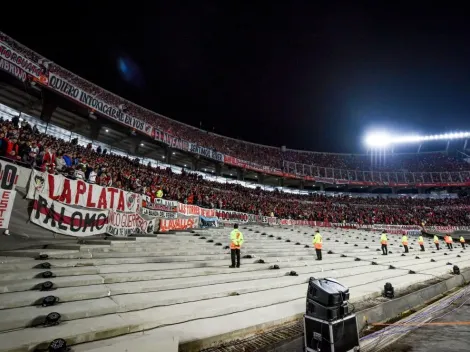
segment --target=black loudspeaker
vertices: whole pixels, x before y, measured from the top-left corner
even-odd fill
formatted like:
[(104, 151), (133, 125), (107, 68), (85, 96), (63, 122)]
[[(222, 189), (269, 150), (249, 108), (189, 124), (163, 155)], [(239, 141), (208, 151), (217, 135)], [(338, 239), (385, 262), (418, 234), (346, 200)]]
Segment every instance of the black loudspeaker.
[(309, 280), (309, 284), (308, 288), (307, 297), (308, 300), (312, 300), (317, 302), (324, 306), (338, 306), (345, 302), (349, 300), (349, 289), (333, 279), (316, 279), (312, 277)]
[(304, 334), (306, 350), (308, 352), (315, 352), (319, 351), (326, 352), (342, 352), (359, 351), (360, 349), (356, 318), (355, 314), (341, 319), (331, 321), (327, 321), (306, 316), (304, 318)]
[(313, 300), (307, 299), (306, 308), (306, 315), (314, 318), (331, 321), (332, 320), (336, 320), (341, 318), (348, 314), (349, 311), (347, 302), (336, 306), (330, 307), (325, 306)]

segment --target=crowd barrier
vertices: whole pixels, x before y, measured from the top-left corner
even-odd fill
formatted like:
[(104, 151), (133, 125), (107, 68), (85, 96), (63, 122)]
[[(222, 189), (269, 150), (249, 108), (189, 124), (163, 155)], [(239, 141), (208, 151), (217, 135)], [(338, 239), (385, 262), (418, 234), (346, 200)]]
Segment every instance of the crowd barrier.
[[(316, 221), (285, 219), (218, 209), (209, 209), (160, 198), (153, 198), (111, 187), (104, 187), (81, 180), (74, 180), (61, 175), (42, 172), (2, 160), (0, 160), (0, 228), (7, 229), (12, 210), (17, 186), (26, 190), (26, 198), (33, 202), (30, 220), (34, 224), (59, 234), (80, 237), (104, 234), (124, 237), (136, 233), (150, 234), (158, 231), (164, 232), (234, 224), (256, 224), (270, 226), (297, 226), (345, 228), (384, 231), (400, 234), (404, 232), (411, 234), (421, 230), (422, 226), (412, 225), (387, 225), (383, 224), (365, 225), (350, 223), (332, 223)], [(451, 233), (455, 231), (470, 231), (470, 227), (446, 226), (429, 226), (426, 230)]]

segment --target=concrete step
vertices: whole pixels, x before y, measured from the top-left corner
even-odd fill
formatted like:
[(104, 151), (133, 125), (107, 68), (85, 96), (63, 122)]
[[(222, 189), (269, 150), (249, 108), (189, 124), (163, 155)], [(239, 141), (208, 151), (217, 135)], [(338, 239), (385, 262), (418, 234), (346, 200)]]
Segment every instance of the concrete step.
[[(144, 332), (133, 335), (126, 335), (126, 339), (121, 339), (117, 341), (111, 341), (107, 340), (101, 341), (99, 345), (86, 349), (89, 352), (128, 352), (132, 351), (147, 352), (178, 352), (179, 340), (176, 336), (169, 336), (166, 332), (148, 335)], [(75, 352), (79, 346), (73, 348)]]
[[(182, 326), (195, 321), (200, 325), (205, 321), (205, 337), (218, 336), (220, 329), (218, 325), (227, 319), (227, 326), (223, 327), (232, 331), (257, 325), (259, 318), (265, 318), (270, 322), (276, 321), (278, 323), (284, 319), (290, 319), (294, 316), (300, 316), (305, 309), (305, 294), (307, 286), (305, 283), (295, 290), (288, 288), (276, 293), (275, 297), (264, 292), (229, 297), (165, 307), (153, 308), (141, 311), (109, 315), (70, 321), (60, 325), (48, 328), (48, 335), (41, 333), (41, 329), (28, 328), (1, 334), (4, 341), (0, 346), (0, 351), (28, 351), (38, 346), (44, 346), (51, 341), (50, 336), (65, 338), (72, 344), (87, 342), (150, 329), (154, 329), (162, 325), (168, 325), (157, 329), (163, 332), (169, 333), (169, 336), (180, 336), (180, 343), (202, 338), (202, 333), (188, 333), (189, 330), (180, 330)], [(353, 302), (373, 294), (380, 294), (375, 283), (360, 286), (350, 301)], [(424, 279), (416, 275), (407, 275), (394, 279), (388, 279), (398, 289)], [(176, 329), (177, 333), (170, 334), (169, 329)], [(81, 350), (86, 352), (86, 346), (82, 345)]]
[[(51, 266), (50, 272), (57, 268), (68, 268), (72, 274), (77, 273), (82, 274), (81, 268), (96, 267), (102, 267), (103, 272), (119, 272), (138, 271), (153, 270), (150, 268), (161, 268), (157, 270), (166, 270), (201, 267), (223, 266), (229, 263), (227, 260), (215, 260), (204, 262), (200, 261), (190, 262), (160, 263), (156, 263), (153, 257), (126, 257), (122, 258), (103, 258), (81, 259), (67, 259), (63, 260), (57, 259), (46, 260)], [(46, 261), (36, 261), (25, 257), (22, 261), (0, 265), (0, 272), (5, 273), (34, 270), (37, 274), (46, 270), (37, 266)], [(264, 259), (266, 263), (273, 263), (300, 260), (302, 257), (281, 257), (277, 258), (271, 257)], [(249, 259), (242, 259), (245, 264)], [(308, 258), (313, 259), (313, 256), (307, 256)], [(258, 260), (255, 258), (249, 260), (253, 261)]]
[[(384, 278), (384, 268), (374, 267), (374, 271), (364, 266), (339, 270), (332, 270), (325, 272), (322, 268), (311, 269), (309, 274), (296, 277), (282, 277), (275, 280), (270, 279), (240, 282), (235, 282), (230, 284), (205, 286), (203, 290), (199, 287), (188, 288), (184, 290), (119, 295), (108, 298), (103, 298), (88, 300), (85, 304), (81, 302), (74, 302), (62, 303), (54, 307), (28, 307), (0, 310), (0, 331), (4, 331), (31, 326), (32, 322), (39, 316), (45, 316), (52, 311), (56, 311), (61, 314), (63, 320), (72, 320), (114, 313), (120, 313), (144, 310), (155, 307), (202, 301), (230, 296), (235, 293), (240, 294), (247, 294), (247, 299), (258, 298), (250, 295), (264, 291), (270, 295), (274, 301), (278, 295), (282, 298), (284, 294), (294, 291), (298, 294), (298, 298), (305, 295), (306, 283), (309, 277), (317, 271), (319, 277), (332, 276), (338, 278), (346, 277), (350, 279), (355, 275), (369, 273), (361, 279), (369, 283), (373, 279)], [(406, 275), (406, 270), (396, 270), (385, 275), (396, 277)], [(357, 286), (361, 281), (355, 280), (350, 280)], [(301, 291), (297, 288), (301, 284)]]
[(4, 251), (0, 252), (1, 256), (6, 256), (37, 258), (39, 255), (47, 254), (51, 259), (69, 259), (86, 258), (90, 258), (92, 257), (91, 253), (86, 253), (75, 250), (66, 250), (44, 249), (29, 249), (25, 250)]
[[(122, 294), (123, 292), (118, 286), (115, 290), (112, 284), (107, 284), (105, 288), (100, 288), (96, 285), (77, 288), (78, 287), (69, 287), (59, 288), (49, 293), (38, 291), (30, 291), (6, 293), (1, 295), (0, 305), (0, 309), (28, 306), (36, 304), (44, 297), (49, 294), (59, 297), (61, 302), (97, 298), (117, 294)], [(356, 272), (352, 269), (362, 267), (364, 272), (370, 271), (369, 263), (363, 262), (352, 262), (347, 259), (342, 262), (332, 263), (319, 266), (312, 266), (313, 262), (299, 263), (285, 263), (286, 267), (282, 266), (279, 274), (283, 275), (292, 270), (296, 271), (300, 275), (305, 273), (322, 272), (327, 272), (334, 276), (338, 273), (340, 269), (349, 269), (352, 276)], [(145, 281), (147, 288), (143, 287), (142, 281), (128, 283), (129, 288), (123, 293), (136, 293), (140, 290), (145, 290), (154, 291), (154, 287), (159, 281), (161, 286), (159, 289), (164, 290), (166, 286), (164, 282), (168, 280), (162, 280), (158, 281)], [(208, 282), (203, 278), (197, 282), (203, 285)], [(188, 279), (176, 279), (185, 283)], [(283, 279), (280, 275), (276, 280)], [(376, 265), (373, 270), (379, 270)], [(309, 263), (309, 267), (304, 265)]]

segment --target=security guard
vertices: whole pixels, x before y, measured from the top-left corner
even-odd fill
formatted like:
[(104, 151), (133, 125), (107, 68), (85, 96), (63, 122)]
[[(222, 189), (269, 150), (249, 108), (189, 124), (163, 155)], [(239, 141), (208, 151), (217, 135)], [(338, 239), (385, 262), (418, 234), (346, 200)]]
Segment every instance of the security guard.
[[(231, 264), (230, 268), (240, 267), (240, 248), (244, 241), (243, 235), (238, 229), (238, 224), (234, 224), (234, 228), (231, 233), (230, 236), (231, 241), (230, 245), (231, 253)], [(236, 263), (235, 261), (236, 258)]]
[(317, 258), (316, 260), (322, 260), (322, 237), (319, 231), (320, 230), (316, 230), (315, 235), (313, 241), (313, 243), (315, 250)]
[(460, 242), (463, 249), (465, 249), (465, 238), (464, 240), (463, 236), (460, 237)]
[(419, 243), (421, 250), (419, 251), (425, 251), (424, 244), (424, 240), (422, 235), (421, 234), (418, 238), (418, 245)]
[(388, 248), (387, 244), (388, 239), (387, 238), (386, 231), (383, 231), (381, 237), (381, 243), (382, 255), (388, 255)]
[(407, 253), (409, 252), (408, 249), (408, 239), (406, 235), (406, 233), (404, 233), (402, 237), (402, 244), (404, 248), (406, 254)]
[(453, 249), (453, 241), (452, 237), (447, 234), (446, 234), (444, 238), (445, 241), (447, 245), (447, 247), (450, 251), (451, 250)]
[(437, 235), (434, 235), (434, 240), (433, 240), (437, 250), (440, 250), (439, 241), (439, 239)]

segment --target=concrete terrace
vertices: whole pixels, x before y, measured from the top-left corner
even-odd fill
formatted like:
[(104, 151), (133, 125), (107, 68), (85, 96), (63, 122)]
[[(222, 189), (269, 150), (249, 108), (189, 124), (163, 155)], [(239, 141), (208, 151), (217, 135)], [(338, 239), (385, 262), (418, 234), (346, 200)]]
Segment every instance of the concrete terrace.
[[(390, 281), (397, 291), (408, 292), (411, 286), (447, 275), (455, 264), (462, 269), (470, 266), (470, 250), (462, 251), (458, 243), (453, 251), (443, 250), (433, 253), (434, 247), (430, 238), (426, 240), (426, 252), (420, 252), (415, 238), (410, 238), (411, 252), (403, 257), (399, 235), (389, 235), (389, 256), (382, 256), (380, 250), (380, 234), (355, 230), (326, 229), (322, 231), (324, 241), (323, 262), (314, 261), (314, 250), (311, 245), (314, 228), (273, 228), (253, 226), (243, 230), (246, 242), (241, 254), (252, 258), (242, 258), (242, 268), (229, 269), (230, 255), (227, 246), (229, 229), (216, 229), (160, 235), (156, 237), (137, 237), (120, 240), (85, 239), (78, 242), (53, 243), (45, 249), (31, 249), (3, 251), (0, 258), (0, 352), (34, 351), (37, 347), (44, 348), (55, 338), (63, 338), (78, 351), (176, 351), (180, 350), (195, 351), (227, 341), (255, 334), (265, 329), (299, 318), (305, 310), (306, 282), (310, 276), (334, 278), (350, 288), (352, 304), (379, 297), (385, 283)], [(33, 327), (51, 312), (61, 313), (61, 324), (49, 327)], [(55, 306), (41, 307), (42, 298), (49, 295), (57, 296), (60, 301)], [(46, 281), (52, 281), (52, 291), (42, 291), (37, 288)], [(43, 261), (34, 259), (43, 253), (49, 257)], [(44, 279), (43, 272), (52, 272), (52, 277)], [(287, 275), (294, 270), (297, 276)], [(272, 265), (278, 265), (280, 269), (272, 269)]]

